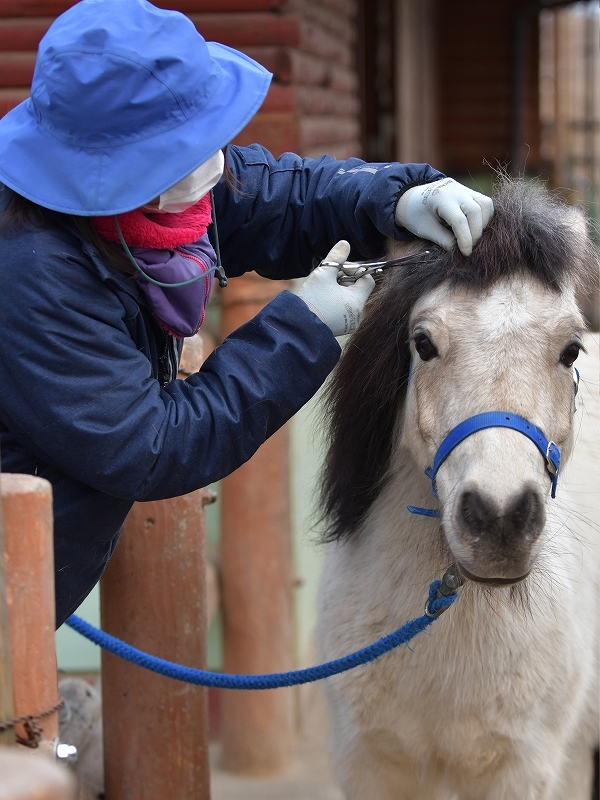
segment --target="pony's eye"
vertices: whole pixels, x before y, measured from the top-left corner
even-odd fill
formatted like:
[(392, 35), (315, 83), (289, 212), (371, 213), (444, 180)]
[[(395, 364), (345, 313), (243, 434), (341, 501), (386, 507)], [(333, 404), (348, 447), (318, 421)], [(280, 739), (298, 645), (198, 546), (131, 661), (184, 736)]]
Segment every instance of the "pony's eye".
[(562, 353), (560, 359), (560, 363), (567, 367), (571, 367), (577, 358), (580, 352), (581, 348), (579, 344), (575, 343), (569, 344)]
[(419, 333), (414, 336), (414, 343), (418, 354), (423, 361), (428, 361), (437, 356), (438, 355), (438, 351), (427, 336), (423, 333)]

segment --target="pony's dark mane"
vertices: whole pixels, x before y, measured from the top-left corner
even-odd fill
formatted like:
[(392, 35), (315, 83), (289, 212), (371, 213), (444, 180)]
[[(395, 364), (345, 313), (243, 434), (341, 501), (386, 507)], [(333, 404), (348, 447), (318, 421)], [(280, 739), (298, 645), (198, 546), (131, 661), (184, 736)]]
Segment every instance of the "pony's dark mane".
[(477, 290), (486, 290), (502, 278), (525, 272), (558, 293), (569, 281), (580, 291), (597, 281), (598, 253), (587, 233), (583, 214), (553, 197), (538, 184), (503, 179), (494, 196), (495, 213), (471, 256), (465, 259), (456, 248), (451, 252), (420, 242), (416, 248), (431, 251), (426, 261), (389, 271), (373, 293), (363, 322), (348, 343), (326, 392), (323, 417), (326, 422), (329, 446), (323, 470), (321, 497), (327, 541), (348, 537), (357, 530), (384, 483), (388, 470), (397, 418), (402, 410), (410, 364), (408, 325), (411, 309), (419, 298), (445, 281), (454, 286), (467, 285)]

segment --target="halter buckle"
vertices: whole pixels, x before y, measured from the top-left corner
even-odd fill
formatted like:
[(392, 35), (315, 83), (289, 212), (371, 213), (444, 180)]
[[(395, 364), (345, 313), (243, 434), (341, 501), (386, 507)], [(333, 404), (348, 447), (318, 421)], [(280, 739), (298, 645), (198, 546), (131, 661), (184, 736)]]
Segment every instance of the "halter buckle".
[(557, 448), (557, 445), (553, 441), (549, 440), (547, 446), (545, 455), (546, 467), (548, 471), (553, 476), (557, 475), (558, 470), (555, 463), (552, 458), (551, 454), (552, 448)]

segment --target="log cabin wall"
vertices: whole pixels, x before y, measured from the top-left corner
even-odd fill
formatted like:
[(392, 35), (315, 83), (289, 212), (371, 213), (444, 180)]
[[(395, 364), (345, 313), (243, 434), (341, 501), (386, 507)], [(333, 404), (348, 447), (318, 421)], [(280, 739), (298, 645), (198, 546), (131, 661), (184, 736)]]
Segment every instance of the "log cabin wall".
[(511, 164), (512, 171), (538, 172), (540, 167), (540, 135), (538, 109), (538, 28), (537, 5), (521, 0), (488, 0), (484, 3), (475, 3), (470, 0), (437, 3), (436, 40), (438, 75), (440, 168), (448, 173), (461, 175), (485, 171), (487, 162), (493, 166)]
[[(220, 42), (240, 50), (260, 62), (274, 74), (273, 84), (262, 108), (235, 141), (242, 144), (260, 142), (277, 155), (288, 150), (311, 156), (327, 153), (339, 158), (361, 154), (358, 83), (354, 53), (356, 33), (357, 0), (180, 0), (176, 2), (157, 2), (158, 6), (180, 10), (189, 16), (206, 39)], [(0, 115), (28, 96), (39, 41), (55, 17), (74, 4), (68, 0), (0, 0)]]
[(359, 19), (359, 61), (364, 113), (362, 118), (364, 150), (367, 160), (391, 160), (427, 162), (457, 177), (492, 171), (486, 165), (510, 164), (513, 170), (539, 172), (538, 69), (538, 7), (527, 0), (489, 0), (485, 3), (475, 3), (470, 0), (361, 0)]
[(437, 56), (435, 35), (437, 16), (437, 0), (395, 0), (395, 35), (397, 55), (395, 61), (395, 92), (396, 104), (395, 125), (397, 133), (395, 159), (404, 162), (429, 163), (438, 166), (441, 158), (440, 149), (438, 102), (438, 76), (439, 64)]

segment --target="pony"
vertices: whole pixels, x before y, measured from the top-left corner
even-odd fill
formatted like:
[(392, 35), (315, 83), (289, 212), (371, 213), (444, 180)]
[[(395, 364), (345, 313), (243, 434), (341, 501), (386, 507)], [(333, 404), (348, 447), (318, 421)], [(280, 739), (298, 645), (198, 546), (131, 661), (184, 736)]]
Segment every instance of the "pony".
[[(564, 469), (576, 437), (589, 421), (581, 390), (576, 398), (575, 361), (584, 347), (585, 324), (576, 299), (598, 279), (598, 256), (581, 213), (536, 184), (505, 178), (494, 193), (495, 215), (469, 258), (420, 241), (411, 245), (414, 260), (381, 276), (359, 329), (349, 340), (325, 394), (327, 448), (322, 477), (322, 503), (326, 548), (318, 607), (317, 639), (321, 657), (327, 661), (364, 646), (422, 614), (429, 584), (453, 565), (465, 581), (453, 606), (408, 645), (326, 683), (333, 762), (347, 800), (589, 800), (598, 735), (598, 527), (588, 509), (599, 496), (598, 476), (585, 469), (570, 483)], [(541, 434), (547, 452), (556, 446), (562, 460), (556, 486), (556, 465), (520, 430), (501, 427), (480, 428), (450, 451), (431, 481), (425, 474), (447, 434), (466, 419), (492, 411), (518, 417)], [(422, 514), (428, 508), (439, 517)]]

